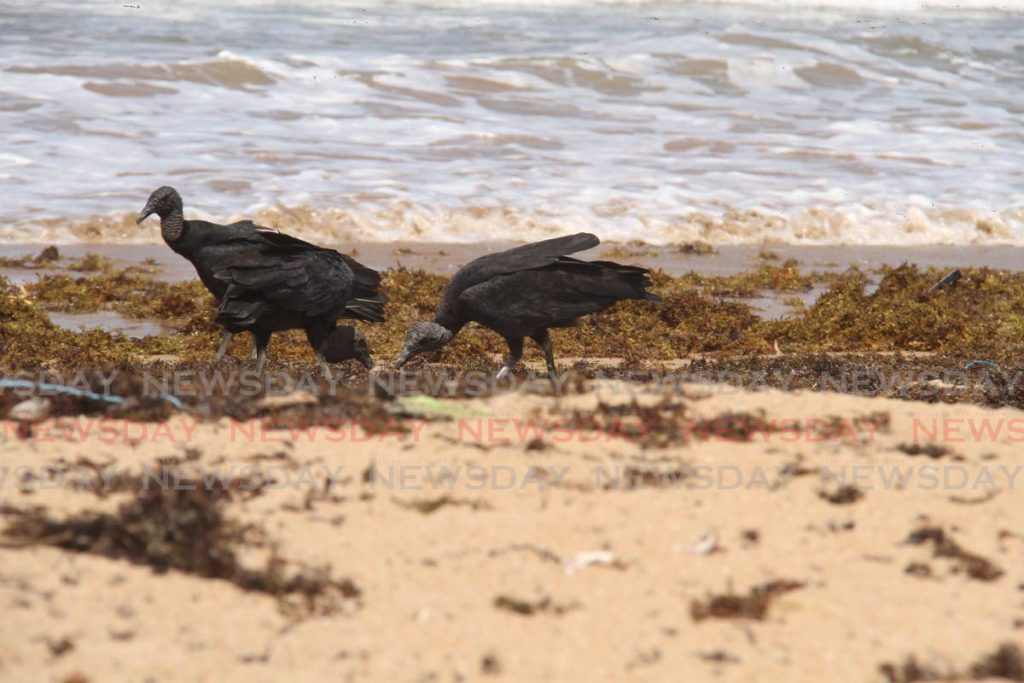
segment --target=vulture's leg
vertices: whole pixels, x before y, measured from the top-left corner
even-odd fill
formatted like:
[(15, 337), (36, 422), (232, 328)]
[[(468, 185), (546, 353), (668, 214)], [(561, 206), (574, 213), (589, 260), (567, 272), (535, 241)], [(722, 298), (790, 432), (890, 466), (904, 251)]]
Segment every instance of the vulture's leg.
[(518, 363), (522, 355), (523, 349), (523, 338), (519, 337), (505, 337), (510, 349), (510, 355), (504, 366), (500, 369), (496, 376), (498, 380), (504, 379), (514, 368)]
[(305, 329), (306, 335), (309, 342), (319, 363), (322, 372), (328, 381), (332, 381), (333, 377), (331, 371), (324, 354), (324, 345), (333, 325), (328, 325), (320, 321), (316, 321), (308, 325)]
[(226, 352), (233, 336), (231, 332), (224, 330), (221, 341), (216, 354), (215, 363), (219, 363), (222, 359)]
[(553, 344), (547, 329), (543, 329), (530, 337), (540, 346), (544, 353), (549, 377), (557, 385), (557, 371), (554, 360), (553, 353)]
[(262, 373), (266, 360), (266, 355), (271, 335), (271, 332), (263, 330), (252, 330), (256, 351), (256, 373)]

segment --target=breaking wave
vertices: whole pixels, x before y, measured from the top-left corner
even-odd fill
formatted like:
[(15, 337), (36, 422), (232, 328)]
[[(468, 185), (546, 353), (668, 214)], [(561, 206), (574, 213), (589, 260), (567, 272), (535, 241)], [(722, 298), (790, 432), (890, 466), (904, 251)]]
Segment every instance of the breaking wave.
[(317, 239), (462, 241), (538, 237), (579, 229), (595, 230), (608, 239), (670, 243), (700, 239), (721, 243), (904, 244), (1024, 244), (1024, 138), (1018, 120), (1024, 105), (1024, 50), (1006, 15), (1024, 9), (1024, 2), (985, 3), (981, 0), (727, 2), (494, 2), (390, 3), (368, 8), (352, 2), (241, 0), (201, 3), (188, 0), (135, 10), (118, 2), (11, 3), (1, 9), (0, 96), (0, 238), (23, 241), (152, 241), (156, 231), (129, 223), (152, 189), (168, 183), (180, 189), (191, 215), (223, 219), (243, 215)]

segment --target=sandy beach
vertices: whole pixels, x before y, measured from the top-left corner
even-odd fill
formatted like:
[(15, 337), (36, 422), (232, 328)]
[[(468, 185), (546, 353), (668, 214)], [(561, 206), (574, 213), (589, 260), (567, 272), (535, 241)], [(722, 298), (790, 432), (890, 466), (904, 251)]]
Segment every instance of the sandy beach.
[[(7, 607), (0, 670), (5, 680), (324, 680), (583, 680), (931, 680), (1021, 678), (1023, 535), (1015, 526), (1024, 424), (1012, 333), (978, 342), (991, 313), (1009, 304), (1020, 274), (999, 269), (1013, 250), (878, 250), (721, 248), (700, 256), (640, 245), (603, 245), (591, 256), (663, 262), (658, 281), (671, 314), (637, 307), (624, 318), (603, 314), (555, 342), (563, 378), (553, 387), (532, 354), (511, 383), (493, 383), (501, 348), (493, 334), (470, 330), (465, 344), (401, 375), (387, 366), (402, 332), (435, 297), (453, 265), (484, 250), (483, 246), (358, 244), (344, 248), (381, 268), (408, 303), (391, 307), (392, 327), (364, 326), (382, 367), (374, 376), (346, 365), (337, 383), (317, 381), (307, 348), (288, 337), (273, 347), (269, 379), (244, 385), (251, 361), (242, 347), (219, 368), (210, 363), (218, 331), (208, 323), (208, 295), (194, 287), (185, 265), (164, 247), (71, 246), (43, 258), (34, 244), (5, 248), (7, 338), (21, 350), (3, 357), (8, 376), (83, 386), (129, 397), (124, 405), (52, 395), (49, 418), (33, 423), (1, 422), (0, 508), (5, 519), (0, 598)], [(621, 345), (601, 333), (611, 323), (657, 336), (677, 325), (670, 346)], [(954, 265), (967, 273), (954, 289), (928, 293), (935, 279)], [(965, 370), (965, 353), (982, 351), (993, 342), (990, 365)], [(0, 396), (3, 413), (33, 393), (8, 387)], [(882, 326), (910, 313), (904, 338)], [(100, 321), (99, 329), (76, 330), (61, 319)], [(156, 307), (121, 296), (145, 291)], [(758, 316), (761, 302), (777, 307), (776, 318)], [(184, 401), (180, 409), (158, 397), (162, 391)]]
[[(1024, 135), (1024, 46), (1019, 36), (1024, 0), (392, 0), (178, 0), (174, 3), (0, 2), (0, 109), (0, 609), (0, 683), (340, 681), (435, 683), (486, 681), (1024, 682)], [(534, 246), (459, 269), (482, 256), (538, 241)]]
[[(263, 530), (242, 548), (245, 561), (259, 567), (273, 545), (288, 570), (319, 566), (356, 586), (357, 594), (311, 611), (216, 580), (40, 545), (3, 548), (0, 597), (6, 607), (0, 664), (5, 680), (324, 680), (581, 680), (937, 680), (902, 677), (915, 666), (938, 677), (1020, 676), (1020, 658), (1007, 662), (996, 656), (1001, 646), (1021, 643), (1024, 540), (1016, 526), (1024, 423), (1018, 412), (806, 392), (746, 391), (724, 386), (685, 385), (679, 393), (613, 382), (582, 385), (560, 399), (523, 392), (449, 404), (450, 416), (405, 415), (406, 434), (369, 434), (357, 424), (288, 431), (266, 422), (205, 421), (177, 414), (163, 424), (110, 422), (103, 436), (81, 436), (98, 418), (60, 418), (36, 425), (36, 440), (20, 441), (5, 422), (3, 509), (41, 509), (52, 518), (118, 510), (133, 494), (104, 492), (101, 481), (168, 471), (251, 477), (251, 489), (234, 493), (224, 507), (228, 518)], [(572, 418), (596, 413), (623, 419), (605, 430), (574, 426)]]

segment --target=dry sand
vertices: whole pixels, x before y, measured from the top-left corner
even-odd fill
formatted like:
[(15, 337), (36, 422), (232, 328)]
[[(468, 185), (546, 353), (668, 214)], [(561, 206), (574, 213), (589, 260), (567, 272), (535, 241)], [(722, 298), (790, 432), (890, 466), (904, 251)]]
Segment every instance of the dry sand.
[[(553, 429), (517, 435), (514, 420), (535, 422), (630, 399), (635, 389), (643, 406), (663, 400), (659, 392), (610, 383), (562, 399), (522, 393), (458, 402), (458, 420), (411, 424), (406, 436), (369, 436), (357, 428), (289, 433), (247, 425), (174, 418), (159, 433), (155, 424), (116, 425), (102, 436), (62, 438), (57, 419), (38, 426), (36, 440), (18, 440), (4, 423), (2, 507), (45, 506), (52, 515), (118, 508), (126, 493), (101, 498), (90, 491), (20, 482), (16, 469), (75, 463), (79, 458), (135, 473), (160, 458), (190, 452), (205, 469), (257, 466), (279, 483), (229, 503), (232, 518), (262, 525), (288, 562), (331, 566), (334, 576), (351, 578), (363, 593), (334, 614), (291, 618), (272, 597), (245, 592), (224, 581), (150, 569), (119, 560), (39, 546), (0, 549), (0, 680), (15, 681), (542, 680), (884, 681), (879, 666), (912, 658), (936, 671), (968, 673), (971, 666), (1006, 642), (1024, 645), (1024, 529), (1021, 520), (1024, 420), (1019, 411), (905, 402), (821, 393), (743, 392), (731, 387), (692, 387), (680, 398), (691, 417), (762, 411), (765, 421), (801, 421), (799, 430), (754, 434), (745, 442), (719, 437), (650, 445), (598, 432)], [(696, 617), (693, 604), (731, 591), (738, 596), (774, 580), (801, 584), (771, 600), (764, 618)], [(940, 527), (963, 552), (936, 557), (936, 543), (906, 543), (922, 527)], [(906, 454), (897, 447), (931, 437), (950, 449), (937, 457)], [(843, 473), (863, 496), (851, 502), (829, 502)], [(909, 477), (902, 487), (886, 480), (894, 467)], [(972, 435), (979, 424), (1001, 433)], [(458, 473), (444, 481), (441, 468)]]

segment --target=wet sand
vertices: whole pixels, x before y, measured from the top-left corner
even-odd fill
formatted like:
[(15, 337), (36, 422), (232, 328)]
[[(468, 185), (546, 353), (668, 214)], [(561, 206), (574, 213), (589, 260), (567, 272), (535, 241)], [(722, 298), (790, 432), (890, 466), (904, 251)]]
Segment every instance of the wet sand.
[[(759, 254), (768, 250), (783, 259), (797, 259), (802, 269), (835, 272), (855, 266), (863, 270), (909, 263), (924, 267), (985, 267), (1014, 270), (1024, 269), (1024, 247), (1004, 246), (944, 246), (922, 247), (884, 246), (849, 246), (735, 245), (717, 246), (715, 254), (699, 255), (680, 253), (678, 247), (638, 246), (607, 242), (597, 248), (580, 254), (584, 258), (596, 258), (612, 249), (616, 260), (663, 269), (673, 276), (692, 271), (707, 275), (732, 275), (762, 263)], [(366, 265), (379, 269), (403, 267), (418, 268), (441, 274), (450, 274), (467, 261), (488, 252), (513, 246), (512, 242), (489, 242), (469, 244), (416, 242), (361, 242), (324, 245), (355, 255)], [(122, 245), (99, 243), (83, 243), (58, 247), (63, 255), (74, 257), (95, 253), (110, 257), (118, 268), (137, 265), (150, 258), (161, 267), (157, 277), (171, 281), (195, 278), (192, 266), (163, 244), (143, 245)], [(0, 244), (0, 257), (16, 257), (38, 254), (45, 244)], [(16, 279), (28, 277), (32, 271), (0, 267), (0, 274)]]
[[(802, 247), (781, 245), (716, 247), (716, 253), (707, 255), (682, 254), (677, 247), (632, 246), (606, 242), (596, 249), (579, 254), (584, 258), (595, 258), (609, 250), (615, 250), (617, 260), (663, 269), (674, 275), (690, 271), (711, 275), (728, 275), (747, 269), (760, 262), (758, 255), (766, 251), (776, 254), (782, 259), (796, 258), (804, 269), (834, 272), (854, 266), (866, 269), (910, 263), (924, 267), (939, 266), (1006, 268), (1012, 270), (1024, 269), (1024, 247), (960, 247), (946, 246), (924, 247), (855, 246)], [(489, 252), (510, 247), (516, 243), (491, 242), (464, 244), (409, 242), (384, 243), (363, 242), (326, 245), (357, 257), (361, 261), (375, 268), (422, 268), (430, 272), (451, 273), (468, 260)], [(196, 273), (189, 263), (163, 245), (78, 244), (59, 247), (61, 254), (73, 257), (94, 253), (112, 258), (118, 267), (137, 265), (146, 259), (153, 259), (161, 267), (160, 278), (171, 282), (195, 278)], [(38, 254), (46, 244), (0, 244), (0, 258)], [(0, 274), (7, 276), (26, 276), (25, 270), (0, 267)]]

